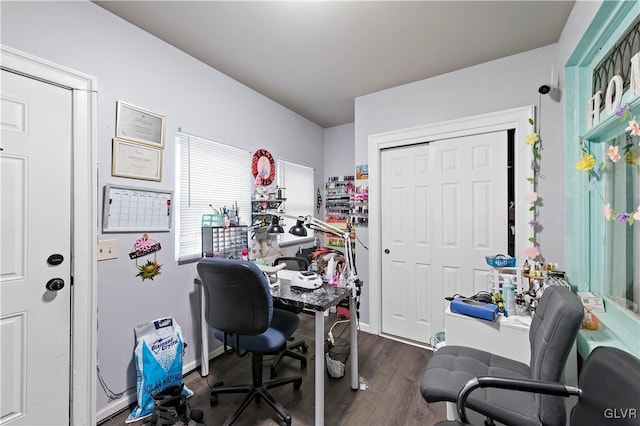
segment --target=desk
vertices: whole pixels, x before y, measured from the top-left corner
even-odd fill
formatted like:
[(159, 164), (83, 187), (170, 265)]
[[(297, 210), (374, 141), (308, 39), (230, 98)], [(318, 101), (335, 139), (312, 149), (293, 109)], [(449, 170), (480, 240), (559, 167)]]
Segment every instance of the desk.
[[(313, 291), (298, 291), (292, 290), (288, 279), (280, 278), (280, 284), (276, 289), (272, 289), (272, 297), (287, 303), (304, 304), (304, 308), (315, 311), (315, 426), (324, 426), (324, 382), (326, 374), (325, 367), (324, 344), (325, 337), (324, 324), (324, 311), (336, 305), (344, 299), (349, 298), (350, 312), (350, 334), (351, 338), (350, 355), (351, 387), (353, 391), (359, 389), (357, 341), (357, 318), (355, 302), (349, 290), (342, 288), (324, 285), (320, 288)], [(201, 284), (199, 277), (195, 277), (194, 283), (200, 286), (201, 310), (201, 376), (207, 376), (209, 372), (209, 362), (208, 325), (204, 316), (205, 308), (205, 297), (204, 288)]]

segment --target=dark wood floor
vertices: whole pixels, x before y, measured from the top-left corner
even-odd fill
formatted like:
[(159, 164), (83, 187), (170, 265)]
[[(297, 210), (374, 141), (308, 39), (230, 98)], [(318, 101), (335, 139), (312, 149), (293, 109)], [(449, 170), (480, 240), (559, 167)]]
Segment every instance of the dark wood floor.
[[(419, 392), (419, 382), (423, 369), (431, 355), (429, 351), (366, 333), (360, 332), (358, 336), (360, 382), (366, 384), (366, 390), (351, 391), (348, 360), (345, 377), (335, 380), (326, 374), (325, 387), (325, 425), (431, 425), (446, 418), (444, 403), (427, 404)], [(219, 396), (219, 404), (212, 408), (209, 404), (209, 386), (218, 381), (223, 381), (227, 385), (251, 383), (251, 359), (247, 356), (239, 358), (235, 355), (223, 355), (210, 361), (210, 374), (207, 379), (201, 377), (198, 370), (186, 375), (183, 382), (195, 393), (189, 400), (191, 407), (203, 410), (207, 426), (221, 425), (242, 399), (241, 395), (228, 394)], [(291, 384), (271, 390), (272, 395), (284, 405), (292, 417), (294, 425), (314, 425), (314, 319), (312, 315), (301, 315), (301, 324), (296, 333), (296, 338), (304, 338), (309, 345), (307, 369), (301, 371), (299, 361), (287, 357), (282, 363), (278, 374), (279, 378), (301, 374), (303, 380), (302, 387), (296, 391)], [(240, 425), (278, 425), (279, 419), (268, 405), (263, 402), (249, 406), (235, 424)], [(347, 355), (340, 355), (342, 344), (348, 343), (349, 335), (348, 324), (337, 324), (333, 331), (336, 342), (332, 358), (344, 361)], [(102, 423), (106, 426), (124, 425), (130, 409)], [(267, 380), (272, 357), (267, 357), (264, 363), (264, 378)], [(327, 331), (336, 319), (331, 315), (326, 320)]]

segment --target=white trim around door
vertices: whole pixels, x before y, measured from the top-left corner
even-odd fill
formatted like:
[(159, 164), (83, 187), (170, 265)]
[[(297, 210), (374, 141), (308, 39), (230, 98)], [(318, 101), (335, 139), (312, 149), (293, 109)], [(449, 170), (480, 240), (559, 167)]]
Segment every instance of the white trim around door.
[(88, 425), (96, 423), (96, 394), (97, 298), (96, 284), (97, 270), (96, 254), (97, 236), (97, 161), (96, 153), (97, 83), (95, 78), (0, 44), (1, 63), (3, 69), (71, 89), (73, 94), (72, 161), (73, 168), (72, 185), (72, 259), (71, 274), (73, 281), (72, 314), (71, 323), (72, 332), (71, 365), (71, 402), (70, 425)]
[(382, 288), (381, 277), (382, 251), (381, 225), (381, 150), (432, 141), (504, 130), (515, 129), (515, 148), (514, 152), (516, 169), (515, 177), (516, 223), (516, 245), (515, 252), (518, 257), (523, 257), (529, 239), (533, 234), (528, 222), (533, 217), (524, 201), (524, 194), (533, 191), (533, 184), (526, 180), (531, 172), (530, 166), (532, 157), (530, 147), (524, 141), (525, 135), (534, 132), (534, 127), (529, 120), (535, 118), (533, 106), (528, 106), (433, 124), (371, 135), (368, 139), (369, 187), (369, 270), (370, 292), (369, 304), (370, 308), (370, 333), (381, 335)]

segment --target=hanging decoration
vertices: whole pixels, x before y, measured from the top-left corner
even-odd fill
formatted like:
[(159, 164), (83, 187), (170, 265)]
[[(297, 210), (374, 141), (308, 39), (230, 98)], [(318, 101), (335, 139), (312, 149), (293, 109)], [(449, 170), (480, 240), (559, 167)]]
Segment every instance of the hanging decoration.
[(529, 211), (532, 212), (532, 220), (529, 221), (529, 225), (532, 227), (533, 235), (527, 239), (532, 244), (524, 250), (528, 259), (533, 260), (540, 260), (542, 257), (536, 235), (541, 226), (538, 220), (538, 209), (542, 200), (537, 191), (540, 168), (540, 162), (541, 158), (540, 151), (542, 147), (539, 133), (536, 130), (536, 124), (533, 118), (529, 118), (529, 124), (534, 126), (534, 131), (525, 137), (525, 143), (530, 146), (532, 154), (531, 167), (531, 176), (527, 177), (527, 181), (532, 185), (533, 191), (525, 195), (525, 200), (529, 206)]
[[(161, 244), (149, 238), (148, 234), (145, 233), (134, 242), (133, 251), (128, 254), (131, 259), (136, 259), (136, 268), (139, 270), (135, 277), (141, 277), (143, 282), (147, 279), (152, 280), (158, 275), (160, 275), (160, 269), (163, 267), (157, 262), (155, 253), (161, 249)], [(154, 255), (153, 260), (149, 259), (143, 264), (139, 265), (137, 259), (153, 253)]]
[[(605, 172), (614, 167), (624, 164), (629, 167), (640, 167), (640, 142), (636, 143), (640, 134), (640, 126), (635, 117), (630, 119), (631, 113), (629, 107), (625, 105), (616, 109), (615, 113), (622, 123), (629, 122), (623, 135), (616, 137), (608, 148), (602, 161), (598, 162), (595, 156), (591, 153), (582, 140), (580, 142), (582, 154), (580, 159), (576, 164), (576, 168), (587, 172), (589, 177), (588, 186), (589, 191), (595, 190), (604, 205), (603, 213), (606, 220), (632, 225), (640, 219), (640, 205), (634, 210), (628, 212), (617, 209), (608, 202), (602, 194), (596, 183), (601, 180)], [(620, 161), (624, 158), (624, 162)]]
[(254, 153), (252, 159), (252, 174), (255, 180), (256, 187), (271, 185), (275, 179), (276, 169), (274, 160), (270, 152), (265, 149), (261, 148)]

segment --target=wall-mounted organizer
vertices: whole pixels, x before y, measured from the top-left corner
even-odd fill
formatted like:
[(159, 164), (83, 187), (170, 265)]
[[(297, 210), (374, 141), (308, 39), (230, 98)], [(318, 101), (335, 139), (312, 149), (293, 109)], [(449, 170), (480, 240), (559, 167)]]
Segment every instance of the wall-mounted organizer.
[(251, 203), (252, 213), (251, 211), (252, 225), (255, 226), (267, 226), (270, 222), (272, 216), (285, 213), (284, 209), (282, 204), (286, 201), (286, 198), (268, 198), (266, 199), (253, 199)]
[[(352, 203), (351, 196), (354, 192), (355, 188), (354, 182), (355, 180), (354, 176), (337, 176), (333, 177), (329, 177), (325, 186), (325, 200), (326, 222), (339, 228), (346, 230), (349, 225), (351, 215)], [(344, 247), (344, 243), (343, 238), (328, 236), (326, 245), (336, 247)], [(352, 233), (352, 245), (354, 242), (355, 237)]]
[(225, 227), (213, 226), (202, 226), (201, 230), (202, 236), (202, 257), (242, 258), (242, 250), (248, 248), (248, 226)]
[(354, 191), (350, 197), (351, 223), (355, 226), (368, 226), (368, 186), (356, 186)]

